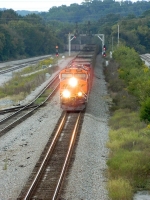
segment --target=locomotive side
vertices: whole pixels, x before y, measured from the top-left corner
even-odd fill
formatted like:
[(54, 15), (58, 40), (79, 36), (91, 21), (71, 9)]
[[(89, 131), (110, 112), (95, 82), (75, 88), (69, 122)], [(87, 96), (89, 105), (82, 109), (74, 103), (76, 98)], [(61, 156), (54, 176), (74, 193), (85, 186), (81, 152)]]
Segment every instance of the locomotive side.
[(84, 48), (67, 67), (62, 70), (61, 71), (59, 75), (60, 81), (60, 103), (61, 107), (63, 110), (74, 111), (79, 111), (84, 109), (88, 100), (89, 93), (91, 89), (93, 77), (93, 67), (95, 63), (95, 59), (98, 52), (98, 48), (94, 45), (86, 45)]

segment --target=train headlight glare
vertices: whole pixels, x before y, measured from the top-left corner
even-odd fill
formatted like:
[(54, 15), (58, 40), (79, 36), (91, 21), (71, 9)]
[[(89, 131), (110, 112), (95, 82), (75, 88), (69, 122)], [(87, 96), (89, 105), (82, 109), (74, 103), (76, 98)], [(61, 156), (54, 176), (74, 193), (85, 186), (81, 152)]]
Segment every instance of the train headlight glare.
[(63, 97), (68, 98), (70, 97), (70, 92), (68, 90), (64, 90), (62, 93)]
[(78, 96), (81, 97), (82, 96), (82, 92), (78, 92)]
[(73, 77), (69, 79), (69, 85), (72, 87), (76, 87), (78, 82), (76, 78)]

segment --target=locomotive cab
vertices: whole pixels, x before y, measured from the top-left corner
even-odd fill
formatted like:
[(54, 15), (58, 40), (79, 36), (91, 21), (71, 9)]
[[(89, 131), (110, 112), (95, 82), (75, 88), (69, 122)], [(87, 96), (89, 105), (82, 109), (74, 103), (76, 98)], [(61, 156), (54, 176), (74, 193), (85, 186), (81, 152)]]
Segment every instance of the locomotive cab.
[(84, 69), (78, 68), (71, 68), (67, 69), (62, 70), (59, 77), (60, 79), (60, 98), (61, 108), (65, 110), (83, 110), (87, 101), (89, 87), (88, 86), (88, 80), (89, 78), (88, 71)]

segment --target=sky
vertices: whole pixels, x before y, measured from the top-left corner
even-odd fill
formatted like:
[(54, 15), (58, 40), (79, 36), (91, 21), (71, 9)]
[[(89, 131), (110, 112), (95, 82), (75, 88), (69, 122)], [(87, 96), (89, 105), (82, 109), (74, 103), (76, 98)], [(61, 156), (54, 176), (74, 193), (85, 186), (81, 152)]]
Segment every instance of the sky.
[(18, 10), (22, 10), (37, 11), (48, 11), (51, 7), (56, 6), (66, 5), (69, 6), (69, 5), (75, 3), (80, 4), (85, 1), (83, 0), (68, 0), (64, 1), (60, 0), (0, 0), (0, 8), (13, 9), (14, 11)]

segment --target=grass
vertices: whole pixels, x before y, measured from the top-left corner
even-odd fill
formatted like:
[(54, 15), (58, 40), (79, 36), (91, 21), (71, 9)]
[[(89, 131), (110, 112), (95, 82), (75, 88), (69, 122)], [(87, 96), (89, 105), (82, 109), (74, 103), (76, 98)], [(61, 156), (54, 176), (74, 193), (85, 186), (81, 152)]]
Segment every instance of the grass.
[(119, 179), (110, 180), (108, 183), (108, 190), (112, 200), (131, 200), (132, 195), (133, 193), (132, 188), (128, 180), (123, 180), (125, 179), (117, 178)]
[(3, 170), (7, 170), (8, 166), (8, 160), (7, 157), (4, 161), (4, 165)]
[(23, 77), (19, 75), (21, 74), (16, 73), (12, 76), (14, 77), (6, 83), (5, 83), (3, 87), (0, 87), (0, 93), (6, 94), (4, 95), (7, 96), (17, 95), (21, 93), (24, 93), (24, 95), (28, 94), (33, 90), (39, 85), (43, 82), (45, 81), (45, 73), (43, 72), (38, 72), (38, 73)]
[(48, 96), (51, 92), (53, 90), (50, 88), (46, 90), (35, 102), (35, 104), (40, 105)]
[[(108, 168), (109, 179), (117, 185), (116, 179), (128, 180), (129, 184), (133, 191), (140, 189), (150, 189), (150, 176), (149, 178), (150, 170), (150, 145), (149, 147), (150, 141), (150, 131), (149, 127), (139, 121), (139, 114), (136, 112), (126, 112), (126, 110), (120, 110), (116, 111), (110, 120), (111, 128), (109, 135), (110, 139), (106, 146), (111, 150), (110, 153), (109, 158), (107, 162)], [(120, 198), (120, 194), (125, 193), (120, 189), (119, 193), (114, 193), (119, 196), (115, 198), (118, 199), (129, 199), (124, 197)], [(112, 191), (111, 184), (108, 183), (110, 192), (109, 194), (112, 199), (115, 199), (112, 196)], [(119, 119), (119, 125), (117, 124)]]
[[(57, 66), (54, 66), (50, 68), (48, 67), (42, 70), (42, 66), (45, 65), (55, 64), (57, 59), (53, 59), (49, 58), (51, 59), (46, 59), (40, 62), (39, 64), (30, 66), (23, 69), (19, 72), (13, 73), (13, 76), (11, 80), (10, 80), (2, 86), (0, 88), (0, 98), (6, 98), (6, 97), (13, 100), (14, 102), (18, 102), (22, 100), (29, 94), (37, 87), (43, 83), (46, 79), (46, 73), (50, 74), (54, 73), (57, 69)], [(37, 73), (32, 73), (35, 72)], [(27, 76), (22, 76), (25, 75)]]
[(20, 74), (23, 75), (24, 74), (28, 74), (42, 69), (43, 68), (39, 65), (34, 65), (27, 67), (21, 70)]
[(110, 131), (109, 132), (109, 141), (107, 142), (107, 146), (110, 150), (109, 157), (107, 161), (108, 171), (108, 178), (109, 180), (107, 186), (109, 194), (110, 199), (115, 200), (129, 200), (133, 199), (134, 192), (141, 190), (150, 190), (150, 140), (150, 125), (145, 123), (140, 120), (139, 110), (140, 106), (137, 100), (133, 95), (129, 94), (124, 83), (119, 78), (117, 74), (117, 70), (118, 66), (113, 63), (113, 65), (108, 66), (104, 71), (106, 78), (107, 83), (111, 98), (113, 99), (113, 103), (110, 109), (111, 115), (109, 122)]

